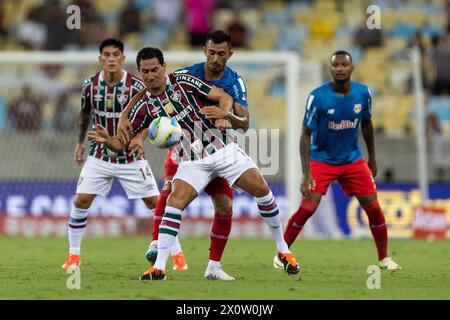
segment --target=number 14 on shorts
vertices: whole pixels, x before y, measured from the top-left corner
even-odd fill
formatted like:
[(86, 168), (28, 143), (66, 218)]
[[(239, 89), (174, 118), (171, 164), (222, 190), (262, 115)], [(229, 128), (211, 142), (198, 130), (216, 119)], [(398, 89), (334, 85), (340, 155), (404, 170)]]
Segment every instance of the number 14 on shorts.
[(145, 181), (147, 176), (151, 177), (152, 175), (151, 171), (149, 167), (144, 167), (146, 168), (140, 168), (139, 171), (140, 171), (142, 175)]

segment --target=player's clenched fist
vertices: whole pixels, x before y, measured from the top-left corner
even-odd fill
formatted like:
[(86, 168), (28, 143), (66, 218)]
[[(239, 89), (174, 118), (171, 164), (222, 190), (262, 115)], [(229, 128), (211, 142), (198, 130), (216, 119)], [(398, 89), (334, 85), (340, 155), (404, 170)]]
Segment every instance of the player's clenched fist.
[(307, 199), (309, 198), (311, 191), (311, 190), (315, 188), (315, 182), (310, 174), (305, 174), (305, 175), (302, 182), (300, 190), (303, 196)]
[(84, 144), (80, 143), (77, 143), (74, 152), (74, 159), (73, 159), (76, 164), (80, 166), (81, 165), (84, 163), (84, 159), (83, 158), (85, 150), (85, 148)]

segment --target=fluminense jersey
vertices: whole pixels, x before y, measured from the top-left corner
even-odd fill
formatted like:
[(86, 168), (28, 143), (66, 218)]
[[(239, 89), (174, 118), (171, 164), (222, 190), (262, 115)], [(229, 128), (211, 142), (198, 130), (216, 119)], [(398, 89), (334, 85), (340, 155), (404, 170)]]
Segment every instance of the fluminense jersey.
[(214, 121), (208, 119), (200, 113), (200, 109), (207, 105), (207, 97), (212, 87), (198, 78), (189, 74), (180, 74), (172, 73), (166, 76), (167, 82), (166, 90), (159, 95), (155, 96), (148, 92), (133, 108), (129, 115), (129, 118), (135, 132), (148, 128), (153, 119), (163, 116), (174, 118), (178, 121), (183, 130), (183, 136), (180, 142), (173, 147), (175, 151), (182, 160), (195, 160), (204, 158), (222, 148), (227, 144), (232, 141), (232, 138), (227, 136), (225, 132), (219, 131), (214, 125)]
[(234, 101), (245, 107), (248, 107), (247, 92), (244, 80), (242, 78), (239, 74), (227, 66), (223, 75), (219, 80), (205, 80), (205, 62), (195, 64), (175, 71), (175, 73), (188, 73), (193, 75), (202, 80), (222, 89), (233, 98)]
[[(123, 76), (119, 83), (112, 87), (108, 86), (104, 78), (104, 72), (102, 71), (93, 75), (85, 80), (82, 87), (81, 100), (81, 109), (88, 108), (93, 110), (94, 123), (102, 125), (108, 130), (109, 135), (113, 136), (117, 134), (117, 126), (120, 114), (134, 95), (145, 88), (142, 81), (128, 72), (123, 71)], [(130, 156), (124, 151), (116, 153), (109, 149), (102, 143), (91, 142), (88, 154), (94, 157), (110, 163), (129, 163), (142, 158), (134, 155)]]
[(305, 126), (312, 130), (312, 138), (310, 154), (310, 159), (324, 162), (332, 164), (344, 164), (351, 163), (362, 158), (362, 152), (358, 142), (358, 132), (361, 120), (371, 118), (371, 93), (367, 86), (356, 82), (351, 81), (351, 86), (349, 94), (345, 96), (340, 95), (332, 90), (332, 82), (329, 81), (311, 92), (307, 100), (306, 111), (303, 122)]

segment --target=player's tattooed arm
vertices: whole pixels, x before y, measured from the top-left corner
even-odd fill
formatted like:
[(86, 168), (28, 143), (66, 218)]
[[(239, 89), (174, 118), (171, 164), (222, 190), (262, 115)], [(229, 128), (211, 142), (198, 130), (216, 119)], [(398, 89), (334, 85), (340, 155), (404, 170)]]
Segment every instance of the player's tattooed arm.
[(364, 139), (366, 143), (368, 153), (369, 157), (368, 161), (368, 165), (372, 172), (374, 178), (377, 174), (377, 168), (375, 150), (374, 136), (373, 125), (371, 119), (363, 119), (361, 123), (361, 127)]
[(78, 143), (80, 144), (84, 144), (88, 127), (90, 122), (92, 109), (90, 105), (86, 103), (87, 104), (83, 104), (79, 114), (78, 121)]
[(234, 102), (233, 108), (233, 112), (228, 112), (227, 115), (226, 119), (228, 119), (232, 125), (233, 129), (242, 129), (245, 133), (248, 129), (249, 125), (249, 115), (248, 108), (245, 107), (236, 102)]
[(83, 87), (83, 91), (82, 96), (80, 113), (79, 113), (77, 126), (78, 132), (77, 143), (75, 147), (73, 160), (76, 164), (80, 166), (84, 163), (84, 155), (85, 149), (84, 142), (86, 137), (86, 133), (91, 119), (92, 108), (89, 102), (84, 93), (85, 87)]
[(117, 133), (120, 139), (126, 144), (131, 140), (134, 134), (133, 128), (128, 118), (129, 114), (132, 109), (143, 97), (147, 91), (146, 87), (134, 96), (123, 110), (120, 115), (117, 129)]
[(115, 136), (111, 137), (108, 132), (106, 128), (98, 124), (97, 124), (93, 130), (87, 132), (89, 142), (90, 141), (94, 141), (98, 143), (102, 143), (104, 144), (110, 149), (115, 152), (119, 152), (124, 150), (125, 146), (118, 136)]
[(300, 189), (302, 194), (305, 198), (309, 198), (310, 192), (315, 186), (315, 182), (312, 177), (310, 170), (310, 157), (309, 159), (311, 144), (311, 138), (312, 130), (304, 126), (302, 130), (300, 141), (300, 155), (302, 168), (303, 178), (302, 184)]

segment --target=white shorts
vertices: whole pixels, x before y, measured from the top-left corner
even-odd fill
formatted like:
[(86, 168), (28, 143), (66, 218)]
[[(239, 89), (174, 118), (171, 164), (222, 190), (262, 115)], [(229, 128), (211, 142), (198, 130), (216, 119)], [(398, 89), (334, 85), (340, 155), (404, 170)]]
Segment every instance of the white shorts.
[(188, 183), (199, 193), (205, 188), (208, 183), (217, 177), (225, 178), (231, 187), (242, 174), (249, 169), (257, 167), (254, 161), (235, 143), (230, 143), (213, 154), (203, 159), (192, 161), (182, 161), (179, 166), (173, 180), (179, 179)]
[(91, 194), (106, 196), (111, 189), (114, 178), (117, 178), (124, 189), (129, 199), (140, 199), (159, 195), (159, 190), (156, 181), (147, 160), (140, 160), (125, 164), (109, 163), (93, 157), (88, 156), (79, 177), (76, 193)]

